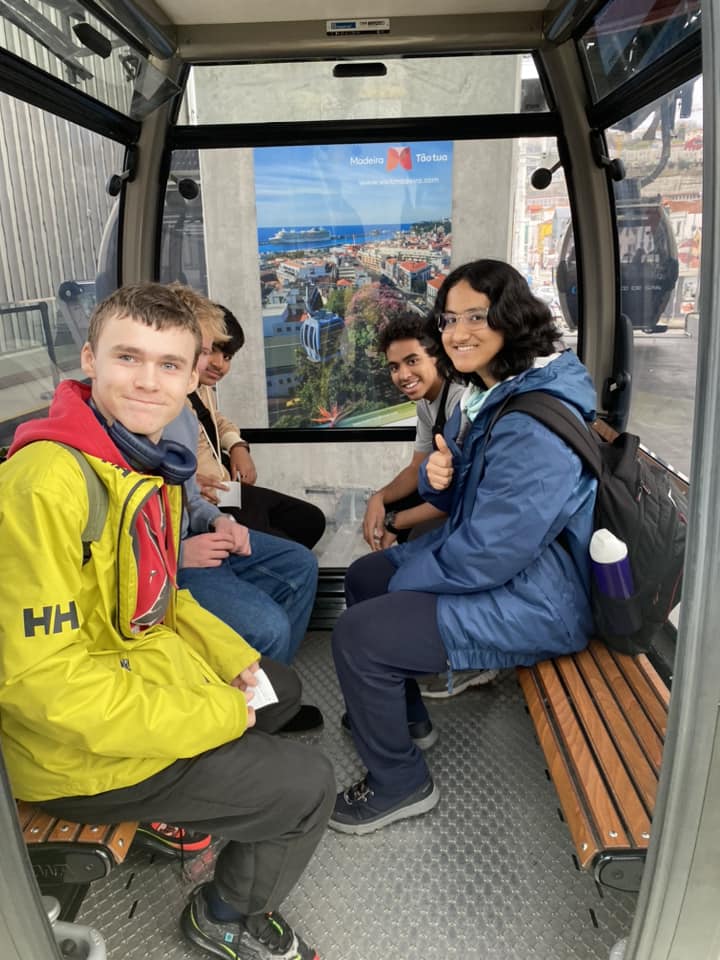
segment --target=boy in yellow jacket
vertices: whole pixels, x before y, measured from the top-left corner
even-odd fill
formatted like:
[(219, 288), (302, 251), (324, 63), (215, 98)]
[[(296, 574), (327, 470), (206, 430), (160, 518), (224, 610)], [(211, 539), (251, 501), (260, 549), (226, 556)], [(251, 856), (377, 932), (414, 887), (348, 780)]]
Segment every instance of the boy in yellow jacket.
[[(291, 668), (263, 658), (238, 635), (175, 586), (182, 481), (195, 470), (194, 456), (182, 446), (161, 441), (162, 429), (180, 412), (188, 392), (197, 385), (196, 363), (202, 341), (196, 319), (175, 293), (160, 284), (144, 283), (121, 288), (97, 306), (80, 359), (91, 386), (67, 380), (58, 387), (47, 419), (21, 425), (0, 476), (0, 565), (20, 575), (0, 577), (0, 725), (3, 749), (16, 798), (37, 802), (55, 816), (86, 822), (164, 821), (210, 832), (228, 840), (218, 859), (214, 880), (195, 891), (180, 920), (185, 934), (207, 952), (234, 958), (312, 960), (317, 956), (274, 910), (302, 874), (326, 825), (335, 789), (331, 766), (315, 748), (270, 736), (298, 711), (301, 684)], [(87, 481), (69, 446), (81, 451), (108, 491), (107, 513), (102, 534), (89, 546), (82, 543), (90, 505)], [(278, 701), (254, 710), (262, 667)]]

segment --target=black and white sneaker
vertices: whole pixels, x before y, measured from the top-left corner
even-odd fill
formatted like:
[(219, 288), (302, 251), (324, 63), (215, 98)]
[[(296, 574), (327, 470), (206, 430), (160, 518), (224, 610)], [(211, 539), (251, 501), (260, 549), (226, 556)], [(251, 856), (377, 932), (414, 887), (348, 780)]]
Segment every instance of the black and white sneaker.
[(426, 813), (436, 806), (441, 796), (431, 777), (428, 781), (402, 800), (387, 803), (369, 787), (365, 778), (337, 795), (334, 811), (329, 820), (329, 826), (339, 832), (358, 835), (366, 834), (382, 828), (394, 822)]
[(243, 920), (233, 921), (217, 921), (211, 916), (204, 893), (206, 884), (197, 888), (193, 893), (181, 916), (180, 923), (181, 929), (186, 938), (209, 954), (229, 960), (319, 960), (318, 954), (297, 935), (277, 911), (265, 914), (252, 915)]

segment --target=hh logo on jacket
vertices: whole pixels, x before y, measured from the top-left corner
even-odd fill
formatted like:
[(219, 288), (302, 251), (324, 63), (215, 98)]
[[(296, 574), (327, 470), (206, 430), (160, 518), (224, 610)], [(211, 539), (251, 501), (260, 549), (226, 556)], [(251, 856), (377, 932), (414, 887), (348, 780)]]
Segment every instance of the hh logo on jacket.
[(38, 609), (32, 608), (24, 608), (23, 612), (25, 637), (30, 638), (36, 636), (36, 631), (46, 635), (62, 633), (66, 625), (74, 630), (79, 628), (79, 620), (75, 601), (70, 601), (64, 611), (61, 604), (47, 605)]

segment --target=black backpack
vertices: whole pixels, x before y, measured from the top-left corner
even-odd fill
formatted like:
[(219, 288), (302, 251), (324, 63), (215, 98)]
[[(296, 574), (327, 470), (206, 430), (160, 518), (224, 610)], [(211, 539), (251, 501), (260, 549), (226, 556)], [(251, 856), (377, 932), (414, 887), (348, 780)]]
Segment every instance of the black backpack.
[(600, 593), (593, 582), (592, 605), (597, 634), (613, 649), (632, 655), (647, 651), (657, 630), (665, 623), (671, 610), (680, 601), (687, 520), (687, 497), (670, 479), (667, 473), (639, 451), (639, 437), (623, 432), (612, 442), (604, 441), (559, 400), (540, 390), (510, 397), (494, 417), (490, 429), (500, 417), (510, 412), (523, 412), (533, 417), (555, 433), (575, 452), (599, 480), (593, 525), (596, 530), (606, 528), (627, 545), (635, 592), (629, 599), (612, 599)]

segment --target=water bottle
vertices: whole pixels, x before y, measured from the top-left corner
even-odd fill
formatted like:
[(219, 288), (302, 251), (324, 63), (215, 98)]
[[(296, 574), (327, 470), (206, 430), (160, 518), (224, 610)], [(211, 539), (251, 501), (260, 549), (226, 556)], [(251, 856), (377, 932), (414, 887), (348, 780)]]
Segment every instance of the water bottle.
[(600, 593), (614, 599), (626, 599), (634, 595), (634, 585), (628, 555), (627, 545), (612, 534), (609, 530), (602, 528), (594, 532), (590, 542), (590, 554), (595, 581)]

